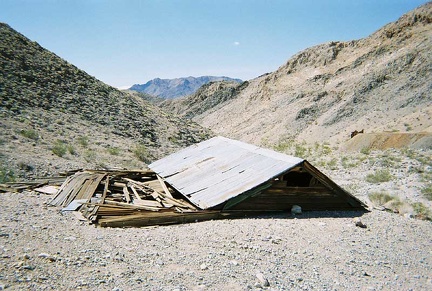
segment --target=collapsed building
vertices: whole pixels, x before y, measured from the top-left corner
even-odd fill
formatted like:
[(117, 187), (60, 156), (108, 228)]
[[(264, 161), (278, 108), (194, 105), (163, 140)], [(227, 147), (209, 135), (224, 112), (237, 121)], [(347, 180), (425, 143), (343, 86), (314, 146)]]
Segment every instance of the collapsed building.
[(64, 211), (79, 211), (83, 218), (99, 226), (114, 227), (163, 225), (225, 218), (242, 217), (274, 212), (289, 211), (296, 205), (305, 210), (364, 210), (366, 205), (342, 188), (304, 159), (287, 155), (249, 144), (219, 136), (191, 146), (152, 163), (147, 171), (96, 171), (92, 170), (79, 172), (67, 178), (51, 202), (55, 206), (62, 206)]

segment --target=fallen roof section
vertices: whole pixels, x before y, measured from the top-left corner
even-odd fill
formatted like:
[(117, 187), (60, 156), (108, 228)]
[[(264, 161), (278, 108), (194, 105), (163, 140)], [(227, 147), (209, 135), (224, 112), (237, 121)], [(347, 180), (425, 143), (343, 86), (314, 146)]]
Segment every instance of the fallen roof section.
[[(199, 209), (229, 209), (247, 199), (261, 195), (260, 199), (256, 198), (255, 208), (247, 204), (247, 209), (264, 210), (285, 210), (298, 203), (307, 204), (310, 210), (364, 208), (363, 203), (337, 185), (317, 169), (303, 159), (283, 154), (277, 152), (223, 137), (218, 136), (191, 146), (157, 161), (148, 166), (170, 185)], [(272, 206), (263, 209), (263, 204), (271, 200), (275, 200)], [(241, 209), (237, 205), (236, 209)]]

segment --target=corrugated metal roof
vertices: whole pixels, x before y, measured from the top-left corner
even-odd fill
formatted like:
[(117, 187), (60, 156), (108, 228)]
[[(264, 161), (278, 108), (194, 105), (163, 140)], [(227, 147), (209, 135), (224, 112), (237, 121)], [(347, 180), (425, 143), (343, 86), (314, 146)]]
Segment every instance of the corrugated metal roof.
[(304, 161), (303, 159), (287, 155), (241, 142), (222, 137), (215, 137), (206, 141), (193, 145), (173, 154), (152, 163), (148, 166), (173, 187), (201, 209), (206, 209), (218, 205), (251, 189), (283, 173)]

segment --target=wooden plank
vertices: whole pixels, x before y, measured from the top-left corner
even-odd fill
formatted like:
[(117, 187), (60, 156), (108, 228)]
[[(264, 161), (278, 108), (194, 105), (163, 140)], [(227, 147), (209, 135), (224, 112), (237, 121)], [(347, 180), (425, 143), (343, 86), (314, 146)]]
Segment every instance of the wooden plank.
[[(93, 195), (99, 185), (101, 181), (105, 176), (105, 174), (93, 174), (88, 177), (88, 178), (84, 183), (74, 199), (71, 200), (80, 199), (87, 199), (89, 202)], [(68, 204), (70, 203), (69, 199), (68, 198), (69, 203)]]
[(116, 182), (114, 182), (113, 185), (114, 187), (123, 188), (127, 185), (126, 183)]
[(156, 175), (156, 176), (160, 183), (167, 197), (172, 198), (173, 198), (172, 194), (171, 194), (164, 181), (159, 175)]
[(272, 187), (268, 189), (263, 191), (262, 190), (262, 195), (272, 195), (287, 196), (291, 195), (312, 196), (316, 195), (321, 196), (336, 196), (336, 194), (330, 190), (324, 187), (294, 187), (274, 188)]
[(142, 201), (142, 199), (135, 188), (134, 185), (130, 184), (129, 186), (134, 194), (135, 198), (139, 201)]
[(125, 197), (127, 203), (130, 203), (131, 201), (130, 193), (129, 192), (126, 185), (123, 187), (124, 198)]
[(143, 183), (143, 186), (149, 187), (159, 192), (162, 192), (163, 190), (163, 189), (159, 181), (157, 180), (158, 179), (154, 180)]
[(232, 211), (228, 212), (212, 211), (201, 211), (184, 213), (168, 212), (137, 214), (122, 217), (101, 219), (98, 224), (103, 227), (130, 227), (164, 225), (187, 223), (210, 220), (217, 219), (237, 218), (241, 217), (256, 216), (264, 213), (261, 211)]
[(72, 200), (74, 200), (81, 189), (84, 183), (87, 179), (88, 177), (88, 173), (81, 173), (83, 174), (76, 178), (78, 179), (73, 179), (70, 184), (69, 187), (65, 188), (65, 192), (67, 191), (66, 196), (63, 200), (58, 206), (65, 206), (69, 204)]
[[(101, 204), (103, 204), (106, 198), (109, 186), (110, 177), (108, 174), (104, 182), (104, 188), (100, 201)], [(96, 221), (100, 206), (99, 205), (95, 205), (95, 206), (90, 214), (87, 215), (88, 219), (92, 221)], [(101, 182), (102, 184), (102, 181)]]
[(49, 202), (49, 205), (55, 206), (59, 206), (63, 204), (64, 200), (68, 197), (73, 189), (76, 182), (76, 179), (83, 179), (80, 172), (80, 174), (76, 174), (72, 176), (67, 177), (59, 189), (56, 196)]
[(126, 207), (128, 208), (139, 209), (153, 211), (158, 211), (161, 209), (159, 208), (146, 206), (130, 204), (129, 203), (117, 202), (107, 200), (106, 199), (105, 204), (112, 205), (114, 205)]
[(137, 205), (153, 207), (162, 208), (169, 208), (173, 206), (173, 205), (166, 203), (165, 202), (163, 207), (158, 201), (149, 200), (145, 199), (142, 200), (138, 200), (133, 202), (133, 205)]
[(45, 186), (34, 189), (34, 191), (41, 193), (46, 194), (52, 195), (57, 193), (59, 189), (59, 187), (57, 186), (49, 185), (45, 185)]
[(76, 196), (73, 200), (80, 199), (84, 199), (88, 197), (88, 189), (91, 189), (91, 185), (93, 184), (93, 177), (89, 177), (89, 178), (85, 180), (81, 187)]
[(193, 205), (189, 203), (182, 200), (169, 197), (165, 196), (164, 193), (160, 192), (154, 191), (155, 194), (153, 195), (157, 195), (159, 199), (162, 198), (162, 203), (166, 203), (167, 202), (170, 204), (181, 207), (192, 209), (196, 210), (197, 208)]
[(101, 203), (105, 203), (104, 202), (106, 198), (109, 186), (110, 176), (107, 175), (106, 177), (105, 186), (104, 184), (104, 189), (101, 199)]

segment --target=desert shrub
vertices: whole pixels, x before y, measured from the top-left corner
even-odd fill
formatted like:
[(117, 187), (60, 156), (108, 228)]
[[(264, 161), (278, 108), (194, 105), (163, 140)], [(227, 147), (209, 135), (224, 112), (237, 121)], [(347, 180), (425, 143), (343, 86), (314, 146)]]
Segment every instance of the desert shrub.
[(364, 147), (360, 150), (360, 154), (361, 153), (365, 155), (369, 155), (370, 153), (370, 149), (366, 147)]
[(406, 131), (411, 131), (412, 130), (412, 126), (409, 124), (408, 123), (404, 123), (404, 125), (406, 129)]
[(37, 131), (32, 129), (29, 129), (27, 130), (24, 129), (20, 131), (20, 134), (25, 137), (30, 139), (37, 140), (39, 137), (39, 135)]
[(332, 158), (331, 160), (327, 162), (327, 167), (331, 169), (332, 170), (336, 170), (338, 168), (337, 164), (337, 160), (336, 158)]
[(384, 153), (380, 154), (377, 158), (377, 163), (384, 167), (397, 167), (397, 164), (401, 162), (402, 160), (400, 157), (389, 151), (385, 151)]
[(19, 169), (23, 171), (30, 172), (34, 170), (34, 166), (25, 162), (21, 161), (17, 163), (17, 165)]
[(307, 149), (304, 145), (296, 144), (295, 146), (295, 150), (294, 155), (297, 157), (303, 157), (303, 159), (306, 155)]
[(293, 144), (293, 141), (289, 139), (281, 139), (277, 144), (273, 146), (273, 149), (280, 152), (285, 152), (285, 153), (292, 148)]
[(116, 156), (120, 154), (120, 149), (116, 147), (108, 147), (107, 150), (110, 155), (114, 155)]
[(77, 152), (74, 146), (69, 144), (67, 144), (66, 147), (68, 152), (72, 155), (76, 155), (77, 153)]
[(329, 155), (332, 151), (331, 147), (329, 145), (325, 144), (322, 146), (322, 154), (327, 155)]
[(57, 140), (52, 149), (52, 152), (56, 155), (60, 157), (62, 157), (67, 153), (68, 149), (67, 145), (64, 141), (58, 140)]
[(351, 193), (358, 191), (358, 190), (360, 187), (360, 185), (356, 183), (351, 183), (353, 184), (344, 185), (343, 188), (347, 191)]
[(419, 219), (426, 220), (432, 220), (432, 213), (431, 209), (430, 209), (422, 203), (421, 202), (417, 202), (411, 204), (413, 208), (415, 213), (415, 217)]
[(369, 198), (372, 203), (376, 206), (382, 206), (389, 202), (390, 201), (398, 198), (387, 193), (387, 192), (382, 191), (380, 192), (373, 192), (368, 195)]
[(149, 162), (149, 155), (148, 150), (146, 146), (142, 144), (137, 144), (133, 150), (134, 155), (141, 161), (146, 163)]
[(387, 169), (380, 169), (375, 172), (376, 173), (368, 174), (366, 177), (366, 181), (370, 183), (378, 183), (387, 182), (393, 179), (393, 177)]
[(15, 174), (13, 170), (8, 168), (4, 165), (0, 165), (0, 184), (7, 183), (7, 182), (11, 182), (15, 181)]
[(84, 155), (84, 159), (88, 162), (92, 162), (96, 160), (96, 153), (92, 150), (88, 150), (86, 151), (85, 151)]
[(432, 184), (429, 185), (421, 189), (421, 192), (427, 199), (432, 201)]
[(77, 138), (78, 143), (83, 147), (86, 148), (89, 144), (89, 138), (86, 136), (81, 136)]
[(412, 149), (407, 148), (403, 148), (401, 151), (402, 155), (403, 154), (407, 157), (413, 159), (415, 159), (417, 155), (415, 151)]
[(431, 166), (432, 168), (432, 160), (431, 156), (427, 156), (419, 154), (420, 155), (418, 155), (414, 158), (424, 166)]
[(348, 169), (346, 168), (351, 168), (355, 167), (359, 165), (359, 161), (351, 159), (346, 156), (343, 156), (341, 159), (341, 163), (343, 168)]
[(432, 181), (432, 171), (427, 171), (429, 172), (425, 172), (421, 173), (421, 181), (424, 182), (428, 182)]
[(392, 212), (401, 214), (410, 213), (413, 211), (413, 207), (408, 203), (405, 201), (400, 200), (397, 196), (395, 196), (391, 195), (384, 191), (380, 192), (373, 192), (368, 195), (370, 200), (374, 206), (384, 207), (386, 209), (391, 211)]

